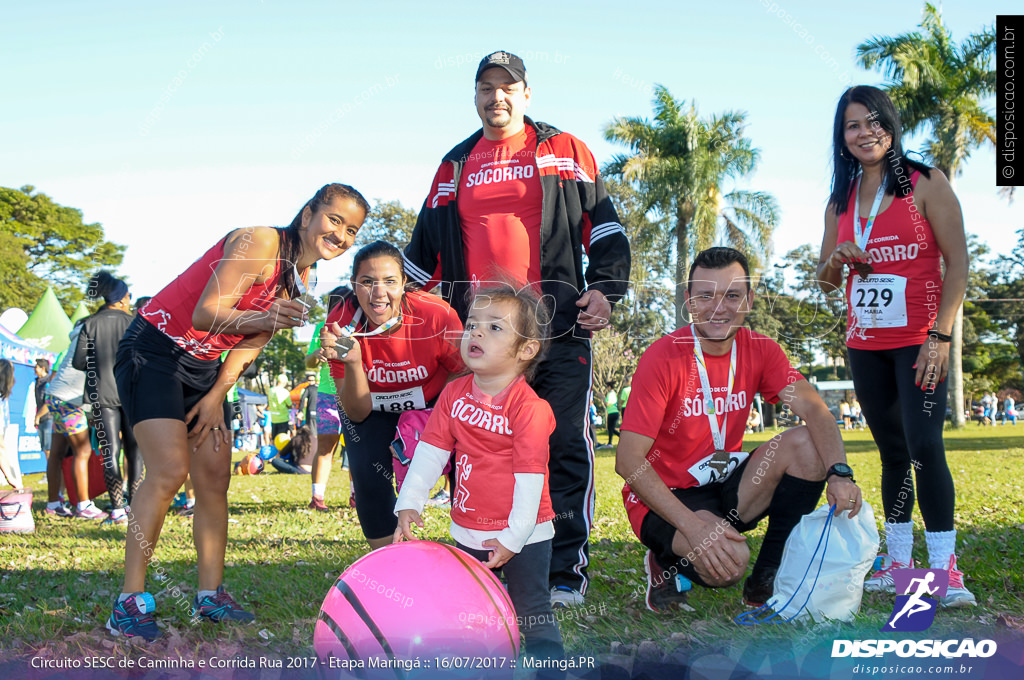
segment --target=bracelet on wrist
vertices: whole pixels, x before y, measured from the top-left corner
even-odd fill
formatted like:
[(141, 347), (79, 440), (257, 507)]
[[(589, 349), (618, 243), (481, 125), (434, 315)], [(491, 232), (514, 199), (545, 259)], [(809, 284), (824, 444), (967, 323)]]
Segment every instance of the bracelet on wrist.
[(948, 334), (944, 334), (937, 330), (933, 328), (928, 331), (928, 336), (940, 342), (950, 343), (952, 339), (952, 336)]

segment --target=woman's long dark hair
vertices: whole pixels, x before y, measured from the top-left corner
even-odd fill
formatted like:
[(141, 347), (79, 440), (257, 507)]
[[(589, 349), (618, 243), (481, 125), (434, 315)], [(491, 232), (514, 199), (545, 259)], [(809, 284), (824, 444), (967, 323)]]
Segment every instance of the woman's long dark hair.
[(296, 269), (295, 265), (301, 252), (300, 230), (303, 212), (307, 206), (314, 214), (320, 209), (330, 205), (336, 196), (354, 201), (367, 215), (371, 211), (367, 201), (359, 192), (349, 185), (337, 183), (323, 185), (303, 207), (287, 227), (276, 227), (280, 239), (278, 258), (281, 263), (281, 286), (290, 299), (299, 296), (295, 277)]
[(348, 285), (339, 285), (328, 293), (326, 297), (326, 308), (328, 313), (337, 306), (346, 302), (349, 298), (354, 297), (354, 292)]
[(0, 400), (7, 400), (12, 392), (15, 381), (13, 364), (8, 360), (4, 359), (0, 359)]
[(891, 148), (886, 153), (886, 160), (883, 172), (883, 182), (887, 194), (903, 198), (913, 193), (913, 186), (909, 178), (912, 171), (919, 171), (926, 177), (930, 176), (930, 167), (909, 159), (902, 147), (902, 129), (900, 119), (893, 103), (885, 92), (873, 86), (854, 86), (845, 91), (837, 104), (833, 129), (833, 174), (832, 191), (828, 203), (838, 215), (842, 215), (849, 207), (852, 185), (860, 169), (860, 163), (846, 150), (845, 137), (845, 111), (851, 103), (860, 103), (868, 109), (870, 120), (878, 125), (892, 137)]

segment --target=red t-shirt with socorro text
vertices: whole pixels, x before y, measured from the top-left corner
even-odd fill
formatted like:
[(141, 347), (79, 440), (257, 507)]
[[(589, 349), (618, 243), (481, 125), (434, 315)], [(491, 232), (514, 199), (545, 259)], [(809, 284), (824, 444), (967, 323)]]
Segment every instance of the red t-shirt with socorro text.
[[(231, 349), (244, 339), (245, 335), (230, 332), (230, 325), (208, 331), (199, 331), (192, 326), (193, 313), (216, 268), (224, 258), (225, 241), (230, 234), (220, 240), (173, 281), (156, 294), (140, 311), (140, 315), (191, 355), (199, 359), (212, 360), (219, 358), (224, 351)], [(278, 260), (271, 275), (261, 283), (253, 284), (233, 307), (239, 310), (266, 310), (276, 297), (280, 297), (281, 266)], [(301, 275), (304, 282), (308, 273), (307, 269)], [(226, 294), (234, 291), (227, 289)]]
[[(651, 469), (670, 489), (685, 488), (713, 483), (729, 476), (750, 454), (742, 451), (743, 435), (755, 393), (759, 393), (770, 403), (777, 403), (781, 390), (803, 377), (791, 365), (783, 350), (774, 340), (741, 327), (734, 337), (737, 353), (735, 378), (731, 396), (727, 400), (730, 353), (719, 356), (704, 353), (709, 383), (715, 402), (715, 412), (726, 416), (725, 445), (730, 457), (726, 468), (711, 463), (715, 448), (706, 409), (706, 400), (697, 367), (691, 327), (687, 326), (657, 340), (641, 356), (632, 381), (633, 390), (621, 429), (655, 439), (646, 457)], [(623, 494), (627, 514), (636, 535), (649, 508), (630, 490), (628, 475)], [(720, 427), (723, 415), (718, 415)]]
[[(406, 292), (402, 304), (402, 322), (390, 332), (372, 336), (355, 336), (361, 348), (363, 369), (366, 373), (374, 411), (395, 412), (423, 408), (436, 397), (447, 382), (450, 374), (465, 371), (458, 347), (463, 328), (455, 311), (440, 297), (420, 292)], [(351, 321), (357, 308), (355, 301), (351, 300), (346, 304), (338, 306), (328, 314), (327, 325), (336, 322), (344, 329)], [(345, 368), (342, 362), (334, 360), (330, 362), (331, 375), (340, 393)], [(357, 328), (355, 332), (365, 332), (366, 328)]]
[(466, 270), (473, 282), (497, 280), (510, 276), (520, 282), (540, 282), (540, 232), (543, 197), (536, 157), (537, 140), (535, 131), (528, 125), (519, 133), (507, 139), (492, 141), (483, 136), (468, 156), (461, 176), (457, 204), (462, 233)]
[[(891, 349), (922, 344), (937, 315), (942, 292), (941, 253), (930, 224), (917, 209), (912, 194), (906, 197), (897, 197), (887, 209), (877, 215), (866, 248), (874, 272), (862, 279), (851, 267), (847, 279), (846, 296), (848, 305), (847, 342), (849, 347), (871, 350)], [(838, 218), (837, 229), (838, 242), (854, 241), (853, 217), (854, 202), (851, 190), (848, 210)], [(914, 171), (908, 180), (915, 187), (921, 173)], [(867, 219), (861, 217), (861, 227), (866, 226)]]
[(486, 531), (497, 531), (507, 527), (512, 505), (516, 473), (544, 473), (544, 487), (537, 518), (538, 525), (554, 518), (548, 487), (549, 438), (555, 427), (555, 420), (549, 404), (538, 396), (521, 375), (500, 393), (492, 397), (475, 387), (472, 374), (457, 379), (445, 387), (429, 419), (421, 440), (445, 450), (454, 451), (457, 481), (452, 500), (451, 518), (455, 523), (465, 528)]

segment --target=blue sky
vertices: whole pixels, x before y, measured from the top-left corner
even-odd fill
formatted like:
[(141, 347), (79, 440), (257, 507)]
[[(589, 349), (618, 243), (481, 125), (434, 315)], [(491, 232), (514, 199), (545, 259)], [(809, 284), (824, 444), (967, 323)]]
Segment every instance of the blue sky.
[[(478, 58), (499, 48), (515, 52), (525, 59), (534, 95), (529, 114), (575, 134), (588, 144), (602, 164), (621, 149), (603, 140), (603, 129), (614, 116), (650, 115), (652, 84), (665, 84), (676, 98), (695, 101), (703, 115), (730, 110), (747, 112), (747, 135), (761, 151), (761, 166), (742, 187), (774, 193), (783, 213), (774, 244), (776, 257), (804, 243), (820, 244), (823, 210), (830, 184), (829, 145), (835, 102), (848, 84), (881, 83), (881, 77), (854, 65), (855, 46), (870, 36), (911, 31), (919, 24), (922, 3), (866, 1), (843, 6), (797, 1), (516, 3), (512, 4), (384, 2), (380, 3), (251, 1), (217, 2), (62, 2), (6, 3), (0, 28), (0, 61), (4, 85), (0, 107), (0, 186), (33, 185), (62, 204), (81, 208), (87, 221), (103, 223), (108, 239), (128, 246), (121, 273), (129, 277), (136, 296), (155, 293), (230, 228), (288, 222), (319, 186), (332, 180), (350, 183), (370, 198), (395, 199), (418, 210), (442, 154), (480, 126), (471, 101)], [(996, 194), (994, 153), (980, 149), (956, 181), (968, 231), (980, 235), (997, 252), (1007, 252), (1024, 220)], [(942, 15), (957, 41), (1021, 7), (1012, 0), (946, 4)], [(321, 287), (348, 276), (349, 257), (321, 267)], [(907, 139), (906, 147), (920, 149), (921, 139)]]

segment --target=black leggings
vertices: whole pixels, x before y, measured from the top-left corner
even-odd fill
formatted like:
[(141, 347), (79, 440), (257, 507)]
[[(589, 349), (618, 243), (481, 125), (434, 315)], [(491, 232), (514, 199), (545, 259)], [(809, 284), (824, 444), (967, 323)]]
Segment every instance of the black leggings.
[(882, 500), (886, 523), (910, 522), (914, 499), (914, 485), (910, 470), (914, 469), (919, 507), (927, 530), (931, 532), (951, 531), (954, 527), (955, 488), (946, 460), (942, 434), (947, 402), (947, 382), (942, 382), (932, 391), (925, 391), (915, 384), (915, 365), (920, 345), (886, 350), (870, 350), (848, 349), (850, 369), (862, 411), (880, 453), (882, 468)]
[(613, 437), (620, 434), (618, 426), (620, 415), (617, 411), (613, 413), (609, 413), (607, 419), (608, 445), (612, 444)]
[[(527, 655), (542, 659), (564, 659), (564, 651), (558, 623), (552, 610), (548, 573), (551, 551), (551, 539), (528, 544), (501, 567), (491, 571), (497, 576), (504, 575), (509, 597), (512, 601), (519, 629), (525, 639)], [(457, 542), (457, 547), (482, 562), (489, 561), (490, 549), (475, 549)], [(538, 678), (545, 677), (539, 673)]]
[(120, 466), (120, 454), (123, 445), (127, 470), (127, 503), (131, 502), (142, 481), (144, 474), (144, 464), (134, 434), (126, 416), (121, 407), (96, 407), (93, 412), (94, 418), (92, 422), (103, 461), (105, 483), (114, 509), (123, 508), (126, 502), (122, 487), (125, 479)]
[(378, 539), (392, 536), (397, 526), (397, 519), (394, 513), (396, 498), (393, 481), (392, 454), (389, 447), (395, 437), (399, 414), (373, 411), (360, 423), (355, 423), (347, 418), (340, 406), (339, 411), (356, 499), (357, 514), (364, 536), (368, 539)]

